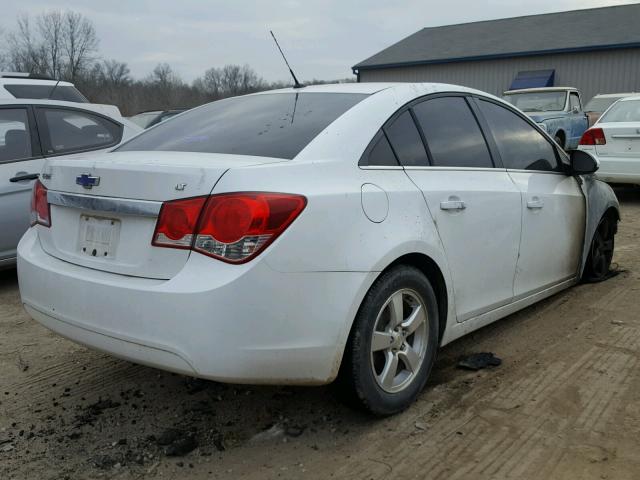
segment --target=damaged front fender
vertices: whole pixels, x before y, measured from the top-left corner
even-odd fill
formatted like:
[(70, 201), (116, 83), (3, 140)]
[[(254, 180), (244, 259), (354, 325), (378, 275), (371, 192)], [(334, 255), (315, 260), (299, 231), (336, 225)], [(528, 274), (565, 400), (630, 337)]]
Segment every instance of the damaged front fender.
[(598, 180), (592, 175), (577, 176), (586, 200), (586, 212), (585, 233), (580, 268), (580, 277), (582, 277), (592, 241), (596, 230), (603, 216), (610, 210), (615, 211), (616, 220), (620, 221), (619, 203), (617, 197), (611, 187), (607, 184)]

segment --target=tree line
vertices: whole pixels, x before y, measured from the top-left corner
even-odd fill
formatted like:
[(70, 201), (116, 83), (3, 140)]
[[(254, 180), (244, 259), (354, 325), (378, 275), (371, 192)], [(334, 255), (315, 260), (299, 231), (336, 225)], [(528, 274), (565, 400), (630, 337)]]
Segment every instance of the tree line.
[[(25, 14), (18, 17), (15, 30), (4, 34), (4, 49), (0, 51), (0, 68), (5, 71), (26, 72), (72, 82), (91, 102), (117, 105), (125, 116), (143, 111), (195, 106), (221, 98), (288, 86), (287, 82), (266, 82), (251, 66), (230, 64), (219, 67), (211, 67), (200, 77), (190, 83), (183, 81), (168, 63), (160, 63), (143, 79), (134, 79), (126, 62), (102, 58), (99, 53), (99, 40), (94, 26), (90, 19), (77, 12), (55, 10), (42, 13), (34, 17)], [(307, 83), (327, 83), (318, 79)]]

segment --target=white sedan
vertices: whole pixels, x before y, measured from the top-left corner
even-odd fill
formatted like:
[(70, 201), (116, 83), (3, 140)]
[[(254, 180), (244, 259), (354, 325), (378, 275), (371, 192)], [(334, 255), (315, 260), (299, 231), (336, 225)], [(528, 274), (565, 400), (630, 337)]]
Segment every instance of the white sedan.
[(575, 152), (571, 159), (523, 113), (496, 97), (463, 87), (438, 84), (367, 84), (361, 83), (285, 89), (222, 100), (197, 108), (147, 131), (109, 153), (80, 160), (50, 159), (34, 191), (33, 226), (19, 243), (18, 269), (21, 295), (26, 310), (37, 321), (65, 337), (122, 358), (176, 372), (226, 382), (282, 384), (325, 384), (339, 377), (343, 388), (367, 410), (388, 415), (406, 408), (424, 387), (440, 346), (566, 288), (585, 278), (598, 281), (608, 273), (619, 215), (617, 199), (607, 185), (593, 179), (596, 162), (585, 152)]
[(604, 182), (640, 185), (640, 96), (631, 96), (619, 100), (609, 107), (593, 126), (584, 133), (580, 142), (579, 149), (588, 152), (598, 160), (599, 168), (596, 177)]

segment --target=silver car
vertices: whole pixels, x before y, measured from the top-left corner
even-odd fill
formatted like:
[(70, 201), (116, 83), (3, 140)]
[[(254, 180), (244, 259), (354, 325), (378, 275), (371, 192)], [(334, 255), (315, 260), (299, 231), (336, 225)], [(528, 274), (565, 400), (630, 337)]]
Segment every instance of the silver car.
[(121, 116), (119, 110), (113, 106), (50, 100), (26, 99), (1, 99), (0, 104), (0, 269), (15, 265), (16, 249), (19, 240), (30, 225), (30, 199), (32, 184), (39, 174), (46, 157), (75, 155), (84, 152), (107, 150), (140, 132), (141, 128)]

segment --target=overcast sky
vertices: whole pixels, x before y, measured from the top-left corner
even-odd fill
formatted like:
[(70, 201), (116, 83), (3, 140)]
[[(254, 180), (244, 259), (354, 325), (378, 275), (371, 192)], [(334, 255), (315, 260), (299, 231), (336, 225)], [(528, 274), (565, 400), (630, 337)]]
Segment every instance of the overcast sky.
[(128, 62), (134, 77), (143, 77), (161, 62), (168, 62), (186, 81), (191, 81), (212, 66), (221, 66), (227, 63), (248, 64), (269, 81), (288, 79), (287, 72), (269, 35), (269, 29), (273, 29), (299, 79), (337, 79), (351, 76), (351, 66), (424, 27), (500, 18), (637, 2), (609, 0), (538, 0), (526, 3), (512, 0), (453, 0), (443, 1), (421, 0), (370, 0), (366, 1), (266, 0), (221, 1), (215, 0), (47, 0), (5, 0), (0, 18), (0, 29), (6, 32), (14, 29), (17, 15), (23, 13), (34, 15), (53, 9), (70, 9), (82, 13), (94, 22), (100, 42), (100, 56)]

